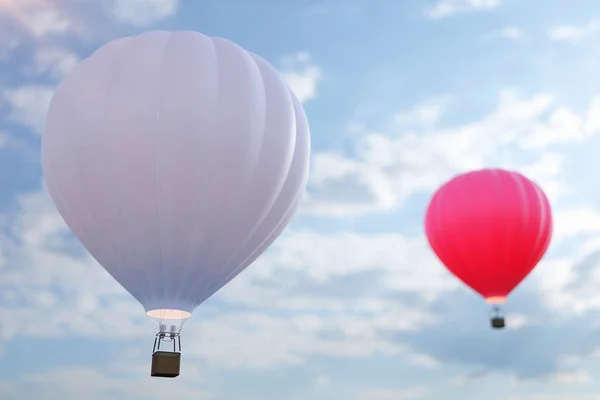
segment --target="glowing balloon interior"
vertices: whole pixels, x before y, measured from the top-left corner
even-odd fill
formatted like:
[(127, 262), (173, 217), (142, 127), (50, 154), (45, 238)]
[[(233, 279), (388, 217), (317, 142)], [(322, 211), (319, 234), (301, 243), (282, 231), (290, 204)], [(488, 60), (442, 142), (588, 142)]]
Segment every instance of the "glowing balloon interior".
[(119, 39), (105, 45), (75, 67), (58, 87), (50, 105), (42, 146), (43, 169), (49, 192), (65, 222), (98, 262), (143, 305), (148, 315), (161, 319), (182, 319), (190, 317), (194, 309), (247, 267), (280, 235), (296, 211), (307, 185), (310, 150), (309, 126), (301, 104), (269, 63), (228, 40), (208, 37), (195, 32), (151, 31), (138, 36)]
[[(491, 303), (496, 305), (504, 302), (506, 298), (540, 261), (550, 244), (552, 233), (552, 216), (549, 201), (541, 189), (534, 183), (519, 173), (496, 169), (484, 169), (459, 175), (442, 185), (432, 198), (426, 213), (425, 226), (427, 237), (432, 249), (449, 271)], [(504, 328), (504, 320), (496, 314), (491, 323), (496, 328)]]

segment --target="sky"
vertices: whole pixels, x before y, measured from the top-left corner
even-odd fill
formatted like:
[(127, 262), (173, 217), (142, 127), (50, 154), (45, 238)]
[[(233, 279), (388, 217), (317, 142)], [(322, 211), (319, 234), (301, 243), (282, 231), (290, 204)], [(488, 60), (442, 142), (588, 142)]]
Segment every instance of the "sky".
[[(168, 398), (183, 400), (430, 400), (439, 398), (473, 400), (600, 400), (600, 190), (598, 162), (600, 143), (600, 3), (596, 0), (305, 0), (301, 1), (243, 0), (0, 0), (0, 397), (4, 400), (79, 399), (150, 400)], [(309, 185), (303, 204), (287, 230), (253, 265), (200, 307), (184, 326), (182, 372), (177, 379), (158, 379), (148, 376), (155, 325), (137, 302), (106, 273), (74, 239), (54, 207), (43, 184), (40, 161), (40, 143), (46, 111), (55, 86), (75, 64), (108, 41), (154, 29), (191, 30), (227, 38), (272, 62), (304, 105), (311, 126), (312, 149)], [(505, 307), (508, 328), (499, 332), (489, 329), (489, 309), (483, 300), (450, 275), (427, 247), (422, 224), (427, 201), (437, 186), (460, 172), (485, 167), (502, 167), (520, 171), (538, 183), (551, 199), (556, 227), (549, 252), (530, 276), (512, 293)]]

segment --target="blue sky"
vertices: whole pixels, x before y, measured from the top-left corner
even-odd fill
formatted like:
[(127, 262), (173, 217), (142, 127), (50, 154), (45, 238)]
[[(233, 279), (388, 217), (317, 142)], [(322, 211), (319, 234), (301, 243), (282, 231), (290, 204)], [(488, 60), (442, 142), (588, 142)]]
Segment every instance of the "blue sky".
[[(559, 400), (598, 400), (600, 365), (600, 190), (596, 158), (600, 147), (600, 3), (596, 0), (418, 0), (408, 1), (354, 0), (254, 1), (134, 0), (88, 1), (0, 0), (0, 294), (0, 398), (5, 399), (84, 399), (147, 400), (171, 397), (183, 400), (411, 400), (420, 399)], [(292, 224), (264, 256), (210, 300), (200, 306), (184, 328), (182, 375), (173, 381), (149, 378), (149, 360), (155, 327), (139, 305), (96, 264), (69, 233), (42, 186), (39, 148), (46, 110), (53, 88), (75, 63), (109, 40), (152, 29), (191, 30), (231, 39), (275, 64), (303, 103), (311, 125), (313, 148), (308, 196)], [(552, 199), (556, 228), (551, 250), (532, 275), (514, 292), (506, 306), (509, 329), (496, 333), (488, 327), (488, 306), (446, 272), (426, 246), (421, 223), (428, 198), (435, 187), (458, 172), (485, 166), (500, 166), (519, 170), (538, 182)]]

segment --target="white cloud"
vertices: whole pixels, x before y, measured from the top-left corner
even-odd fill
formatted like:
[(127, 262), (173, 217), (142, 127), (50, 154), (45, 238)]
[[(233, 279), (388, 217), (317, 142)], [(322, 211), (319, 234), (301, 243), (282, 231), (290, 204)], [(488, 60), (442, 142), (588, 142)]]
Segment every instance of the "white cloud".
[(50, 35), (57, 35), (64, 34), (73, 30), (79, 30), (83, 27), (74, 21), (55, 1), (49, 0), (31, 0), (29, 1), (10, 1), (0, 3), (0, 13), (10, 16), (13, 21), (19, 26), (37, 39)]
[(553, 241), (561, 241), (570, 237), (578, 237), (582, 235), (596, 234), (600, 233), (600, 212), (592, 207), (584, 205), (578, 205), (574, 204), (564, 208), (555, 214), (554, 219), (554, 226)]
[(148, 26), (154, 23), (172, 16), (177, 12), (179, 5), (179, 0), (147, 0), (143, 1), (125, 0), (112, 0), (105, 4), (107, 13), (118, 21), (124, 23), (140, 27)]
[(356, 400), (414, 400), (423, 398), (427, 395), (427, 390), (423, 387), (411, 387), (413, 388), (395, 390), (383, 389), (373, 389), (359, 394), (356, 398)]
[(320, 374), (316, 377), (315, 382), (315, 384), (317, 388), (324, 388), (328, 386), (332, 383), (332, 381), (331, 377), (325, 374)]
[(565, 155), (554, 151), (545, 151), (540, 154), (535, 162), (530, 164), (516, 163), (508, 163), (504, 166), (511, 169), (518, 170), (526, 176), (538, 183), (543, 188), (552, 205), (553, 204), (572, 193), (572, 189), (565, 179), (563, 172), (565, 165)]
[(600, 96), (595, 96), (592, 100), (589, 108), (585, 116), (585, 121), (582, 127), (584, 134), (589, 135), (595, 133), (600, 132)]
[[(567, 186), (556, 178), (562, 173), (563, 155), (553, 148), (559, 145), (573, 145), (582, 143), (598, 133), (598, 98), (593, 98), (586, 112), (578, 114), (563, 106), (557, 105), (552, 95), (542, 93), (528, 98), (522, 98), (514, 90), (504, 90), (499, 97), (499, 105), (496, 110), (476, 121), (448, 128), (439, 128), (436, 123), (443, 112), (443, 102), (426, 103), (395, 117), (389, 128), (392, 134), (368, 131), (355, 143), (355, 156), (329, 151), (314, 154), (309, 193), (303, 207), (304, 212), (325, 216), (346, 216), (393, 209), (410, 196), (431, 191), (440, 183), (461, 171), (489, 166), (501, 166), (526, 172), (533, 179), (542, 184), (552, 199), (567, 194)], [(537, 157), (534, 162), (523, 162), (523, 156)]]
[(27, 16), (26, 21), (26, 25), (27, 27), (33, 35), (39, 38), (51, 34), (63, 34), (71, 30), (72, 24), (68, 18), (61, 14), (59, 10), (48, 8), (44, 10), (37, 10)]
[(563, 25), (555, 27), (549, 30), (547, 34), (550, 39), (574, 43), (579, 41), (594, 34), (600, 30), (600, 20), (592, 20), (583, 25)]
[(12, 52), (15, 49), (19, 46), (20, 42), (17, 38), (5, 31), (0, 30), (0, 60), (7, 58)]
[[(598, 132), (595, 130), (590, 130), (584, 131), (583, 127), (584, 121), (584, 117), (577, 114), (565, 107), (558, 107), (551, 112), (544, 123), (535, 126), (532, 132), (521, 140), (521, 146), (530, 149), (542, 149), (557, 144), (581, 142)], [(596, 103), (599, 99), (594, 99), (592, 104)]]
[(592, 380), (591, 376), (587, 370), (581, 369), (575, 369), (577, 370), (559, 372), (554, 375), (554, 379), (559, 383), (564, 384), (572, 384), (579, 385), (588, 383)]
[(50, 77), (58, 80), (64, 77), (79, 61), (79, 57), (73, 52), (64, 48), (58, 47), (43, 47), (36, 51), (33, 56), (35, 66), (33, 67), (31, 72), (37, 74), (46, 74)]
[(499, 39), (518, 40), (524, 38), (525, 34), (522, 29), (514, 26), (506, 26), (501, 29), (492, 31), (488, 33), (484, 37), (484, 39), (494, 39), (501, 38)]
[(588, 312), (600, 309), (600, 295), (597, 290), (600, 280), (600, 242), (598, 234), (586, 237), (582, 236), (577, 237), (583, 242), (580, 246), (574, 246), (568, 255), (547, 260), (543, 262), (543, 273), (539, 273), (538, 279), (540, 294), (548, 307), (558, 313), (569, 315), (583, 315)]
[[(40, 374), (34, 374), (26, 376), (21, 380), (10, 383), (12, 387), (8, 386), (6, 391), (9, 396), (6, 400), (13, 400), (22, 399), (25, 393), (32, 398), (42, 398), (46, 400), (79, 399), (102, 400), (109, 398), (121, 398), (131, 400), (160, 400), (172, 396), (174, 388), (169, 381), (138, 376), (114, 377), (114, 368), (109, 368), (109, 374), (84, 366), (79, 366), (51, 371)], [(183, 376), (177, 380), (177, 398), (184, 400), (212, 400), (217, 399), (188, 377)], [(140, 365), (140, 370), (147, 370), (146, 366)], [(17, 384), (21, 388), (16, 390)], [(10, 396), (11, 392), (15, 397)]]
[(497, 8), (503, 4), (503, 0), (438, 0), (435, 4), (425, 9), (426, 16), (431, 19), (437, 20), (449, 17), (458, 14), (475, 12), (480, 11), (488, 11)]
[(46, 114), (54, 91), (54, 86), (30, 84), (6, 90), (1, 94), (1, 100), (10, 107), (9, 112), (9, 119), (13, 122), (30, 128), (40, 135), (44, 130)]
[[(319, 215), (346, 216), (353, 214), (370, 212), (376, 210), (390, 210), (397, 204), (397, 193), (394, 182), (390, 180), (389, 174), (377, 165), (368, 162), (347, 157), (337, 152), (315, 153), (312, 157), (312, 168), (310, 182), (310, 189), (305, 199), (302, 211)], [(380, 160), (383, 162), (393, 156), (382, 152)], [(375, 142), (380, 139), (375, 136), (371, 142)], [(371, 143), (371, 147), (376, 147), (377, 143)], [(382, 146), (388, 145), (382, 139)]]
[[(186, 340), (185, 353), (188, 358), (198, 358), (215, 366), (244, 369), (268, 368), (304, 364), (313, 356), (325, 356), (347, 358), (362, 358), (377, 354), (388, 356), (397, 356), (406, 353), (405, 347), (384, 337), (380, 330), (384, 328), (391, 329), (396, 325), (393, 319), (403, 315), (399, 312), (385, 316), (380, 316), (378, 324), (373, 324), (372, 317), (346, 315), (342, 312), (334, 313), (327, 316), (314, 313), (295, 313), (278, 317), (268, 315), (267, 309), (256, 312), (225, 313), (206, 320), (201, 324), (189, 324), (185, 328), (188, 337), (199, 337), (203, 340)], [(206, 346), (205, 342), (210, 342), (212, 346)]]
[(495, 375), (491, 373), (483, 370), (459, 375), (452, 378), (449, 382), (450, 385), (455, 386), (463, 386), (468, 384), (472, 382), (487, 379)]
[(512, 26), (508, 26), (503, 28), (500, 32), (501, 37), (507, 38), (510, 39), (518, 39), (522, 37), (523, 35), (523, 31), (519, 28)]
[(283, 58), (282, 63), (281, 74), (285, 81), (301, 102), (311, 100), (317, 96), (317, 86), (322, 77), (322, 70), (312, 62), (310, 54), (306, 52), (298, 52), (294, 54)]
[(449, 96), (439, 96), (428, 100), (407, 111), (400, 112), (393, 116), (394, 123), (397, 129), (403, 131), (409, 131), (414, 129), (427, 130), (433, 129), (445, 110), (451, 99)]
[(0, 132), (0, 148), (5, 147), (9, 142), (9, 138), (8, 134), (4, 132)]

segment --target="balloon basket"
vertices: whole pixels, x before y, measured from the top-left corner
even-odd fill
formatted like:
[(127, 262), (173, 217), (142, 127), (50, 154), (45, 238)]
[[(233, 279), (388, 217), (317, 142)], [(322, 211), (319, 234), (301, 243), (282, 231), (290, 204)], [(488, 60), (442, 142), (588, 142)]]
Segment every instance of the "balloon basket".
[(495, 317), (491, 319), (491, 327), (495, 329), (501, 329), (505, 328), (505, 321), (504, 317)]
[[(157, 334), (155, 338), (152, 356), (151, 375), (153, 377), (174, 378), (180, 375), (181, 353), (181, 339), (178, 332), (166, 332), (162, 331)], [(160, 343), (165, 342), (173, 342), (173, 351), (168, 351), (160, 350)]]
[(490, 321), (491, 327), (494, 329), (501, 329), (505, 328), (505, 319), (501, 312), (500, 307), (496, 305), (492, 307), (492, 313)]
[(180, 373), (181, 353), (176, 352), (162, 351), (157, 351), (152, 354), (152, 358), (151, 377), (176, 378)]

